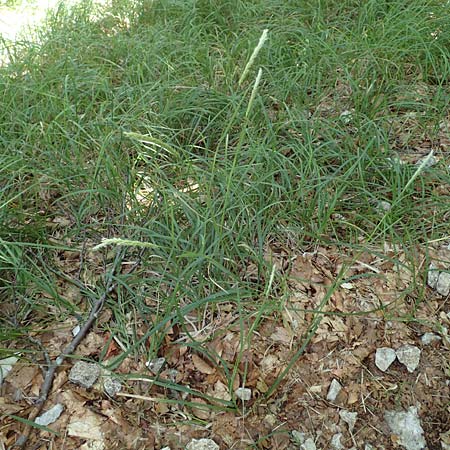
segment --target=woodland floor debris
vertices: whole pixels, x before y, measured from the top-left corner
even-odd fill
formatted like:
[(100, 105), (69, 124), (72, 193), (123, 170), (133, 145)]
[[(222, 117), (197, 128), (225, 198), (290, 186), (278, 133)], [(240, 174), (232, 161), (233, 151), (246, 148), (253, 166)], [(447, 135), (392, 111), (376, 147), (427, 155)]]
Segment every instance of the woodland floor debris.
[[(92, 19), (92, 1), (69, 10), (62, 6), (39, 33), (40, 41), (11, 47), (10, 64), (1, 66), (2, 103), (0, 129), (1, 240), (0, 334), (8, 355), (22, 354), (3, 382), (0, 393), (0, 446), (10, 448), (24, 429), (18, 418), (32, 420), (37, 398), (46, 410), (59, 403), (65, 410), (50, 427), (54, 433), (34, 427), (29, 448), (100, 449), (184, 449), (193, 440), (212, 439), (220, 449), (299, 450), (292, 431), (304, 434), (303, 447), (361, 449), (368, 444), (388, 450), (399, 441), (383, 418), (386, 411), (404, 411), (416, 404), (428, 448), (439, 448), (449, 427), (449, 309), (446, 275), (449, 269), (448, 245), (449, 165), (448, 60), (449, 14), (443, 14), (443, 1), (325, 2), (321, 9), (313, 2), (257, 1), (154, 1), (114, 0), (104, 17)], [(123, 382), (121, 392), (112, 398), (99, 381), (88, 388), (68, 381), (75, 358), (97, 363)], [(402, 357), (380, 367), (375, 354), (378, 348), (398, 349), (405, 345), (420, 346), (420, 361)], [(149, 246), (142, 265), (132, 274), (139, 246)], [(426, 333), (437, 332), (443, 339), (424, 346), (419, 339)], [(149, 371), (144, 361), (164, 357), (166, 363)], [(69, 343), (76, 323), (81, 342), (76, 351)], [(92, 330), (80, 327), (94, 304)], [(234, 394), (241, 386), (252, 391), (245, 403)], [(432, 285), (425, 285), (430, 263), (436, 268)], [(266, 44), (253, 48), (265, 27)], [(106, 238), (118, 245), (97, 247)], [(426, 168), (434, 152), (436, 165)], [(118, 289), (105, 289), (112, 280)], [(337, 382), (339, 393), (328, 390)]]
[[(445, 366), (450, 358), (448, 343), (442, 339), (422, 347), (420, 358), (422, 362), (411, 374), (402, 363), (392, 363), (380, 379), (375, 352), (381, 348), (398, 347), (399, 342), (415, 342), (438, 326), (449, 327), (450, 321), (441, 299), (431, 296), (414, 312), (421, 323), (408, 324), (395, 318), (408, 313), (411, 304), (399, 300), (397, 294), (410, 283), (409, 276), (397, 273), (385, 265), (379, 283), (365, 277), (352, 281), (353, 288), (337, 290), (332, 297), (330, 307), (345, 313), (364, 308), (361, 298), (381, 299), (387, 306), (385, 310), (365, 316), (325, 317), (304, 354), (296, 363), (279, 389), (262, 409), (258, 401), (292, 356), (291, 341), (298, 347), (304, 325), (314, 318), (302, 312), (312, 310), (326, 291), (327, 277), (333, 277), (333, 265), (340, 265), (343, 257), (331, 247), (319, 250), (328, 256), (318, 261), (315, 256), (303, 257), (292, 267), (291, 287), (295, 293), (287, 304), (289, 314), (266, 319), (253, 339), (251, 358), (247, 360), (246, 384), (253, 394), (246, 402), (245, 421), (239, 411), (218, 411), (214, 413), (176, 403), (175, 399), (186, 399), (201, 404), (202, 399), (183, 392), (153, 384), (145, 362), (127, 357), (115, 371), (118, 377), (132, 373), (137, 379), (127, 379), (126, 387), (114, 401), (95, 383), (89, 391), (67, 381), (71, 365), (64, 365), (58, 373), (48, 401), (65, 405), (59, 420), (49, 426), (58, 431), (69, 430), (67, 441), (68, 448), (81, 448), (86, 439), (110, 449), (109, 436), (114, 436), (115, 441), (131, 445), (126, 439), (143, 439), (147, 448), (167, 445), (174, 450), (184, 448), (193, 439), (212, 438), (220, 448), (247, 449), (251, 442), (264, 441), (271, 448), (295, 449), (299, 447), (326, 449), (341, 444), (345, 448), (353, 447), (355, 438), (358, 448), (364, 448), (366, 443), (377, 442), (386, 449), (390, 448), (391, 430), (383, 427), (385, 411), (396, 411), (398, 398), (406, 411), (409, 406), (409, 398), (415, 398), (424, 414), (422, 422), (423, 436), (430, 445), (440, 445), (442, 433), (447, 430), (450, 417), (448, 409), (449, 387), (446, 383)], [(231, 387), (216, 362), (169, 340), (162, 349), (167, 366), (156, 367), (160, 382), (167, 380), (184, 389), (188, 386), (215, 398), (229, 401), (242, 382), (239, 376)], [(42, 378), (40, 370), (19, 360), (12, 368), (3, 385), (2, 409), (16, 415), (27, 406), (25, 398), (38, 391)], [(237, 359), (239, 345), (239, 327), (208, 341), (203, 345), (231, 365)], [(87, 337), (85, 344), (79, 347), (80, 357), (95, 356), (102, 352), (107, 335), (97, 325)], [(174, 425), (173, 414), (182, 414), (209, 423), (210, 427)], [(46, 335), (43, 344), (51, 347), (53, 341), (61, 342), (61, 335)], [(375, 267), (377, 256), (360, 256), (368, 266)], [(11, 420), (6, 427), (11, 438), (16, 435), (17, 425)], [(295, 447), (295, 432), (304, 437), (303, 443)], [(307, 280), (319, 275), (323, 278), (322, 284)], [(24, 400), (13, 400), (17, 391), (23, 392)], [(65, 327), (71, 340), (72, 320)], [(226, 312), (216, 320), (230, 320)], [(92, 404), (101, 416), (88, 410)], [(302, 324), (295, 333), (291, 324)], [(416, 364), (416, 359), (408, 364), (411, 370)]]

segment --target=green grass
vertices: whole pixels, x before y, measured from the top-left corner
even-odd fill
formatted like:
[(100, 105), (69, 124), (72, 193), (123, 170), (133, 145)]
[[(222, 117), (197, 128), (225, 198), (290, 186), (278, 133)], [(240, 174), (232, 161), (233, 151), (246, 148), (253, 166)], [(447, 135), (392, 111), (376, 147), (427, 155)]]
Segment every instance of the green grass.
[[(89, 312), (86, 300), (99, 297), (111, 270), (117, 245), (91, 251), (104, 238), (122, 238), (151, 244), (136, 273), (114, 275), (119, 285), (117, 297), (107, 302), (114, 316), (106, 326), (127, 349), (111, 367), (131, 353), (155, 358), (171, 323), (190, 336), (188, 346), (214, 360), (197, 340), (186, 318), (213, 318), (222, 304), (231, 303), (242, 332), (240, 353), (264, 319), (280, 312), (290, 291), (284, 275), (265, 257), (267, 242), (280, 243), (296, 254), (329, 242), (344, 249), (381, 248), (384, 242), (411, 250), (449, 234), (448, 221), (450, 172), (445, 158), (430, 169), (396, 163), (396, 156), (420, 143), (436, 142), (441, 122), (448, 119), (450, 63), (448, 54), (450, 18), (443, 1), (313, 1), (237, 0), (157, 1), (107, 6), (94, 15), (88, 2), (70, 11), (60, 7), (40, 30), (38, 42), (10, 47), (11, 63), (0, 68), (0, 187), (0, 301), (11, 304), (13, 312), (2, 317), (0, 339), (5, 350), (12, 342), (27, 349), (30, 330), (39, 334), (72, 316), (83, 317)], [(265, 28), (269, 36), (241, 84), (242, 73)], [(220, 362), (230, 380), (239, 372), (239, 357), (234, 365)], [(145, 205), (135, 194), (138, 184), (148, 186)], [(124, 261), (135, 261), (139, 248), (128, 246)], [(390, 202), (393, 208), (382, 213), (377, 206), (381, 200)], [(67, 294), (68, 282), (79, 294)], [(254, 85), (260, 67), (263, 71), (258, 86)], [(318, 323), (304, 333), (308, 340)], [(423, 294), (420, 277), (415, 288)]]

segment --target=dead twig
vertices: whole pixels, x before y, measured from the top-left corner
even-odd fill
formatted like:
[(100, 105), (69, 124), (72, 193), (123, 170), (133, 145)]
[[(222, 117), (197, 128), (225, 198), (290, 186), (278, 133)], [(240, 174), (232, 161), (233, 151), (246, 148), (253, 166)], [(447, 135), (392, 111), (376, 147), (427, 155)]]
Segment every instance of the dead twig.
[[(124, 254), (123, 250), (119, 250), (116, 255), (115, 261), (107, 279), (104, 293), (93, 303), (88, 318), (73, 339), (54, 361), (47, 362), (48, 366), (43, 383), (40, 390), (40, 394), (36, 401), (33, 409), (29, 415), (28, 420), (33, 422), (42, 410), (47, 399), (52, 386), (57, 369), (62, 365), (66, 358), (72, 354), (91, 328), (98, 317), (108, 296), (118, 288), (118, 282), (113, 282), (114, 277), (121, 265)], [(32, 430), (32, 425), (26, 425), (23, 432), (12, 447), (24, 449)], [(138, 259), (127, 273), (133, 272), (140, 264), (143, 252), (141, 252)]]

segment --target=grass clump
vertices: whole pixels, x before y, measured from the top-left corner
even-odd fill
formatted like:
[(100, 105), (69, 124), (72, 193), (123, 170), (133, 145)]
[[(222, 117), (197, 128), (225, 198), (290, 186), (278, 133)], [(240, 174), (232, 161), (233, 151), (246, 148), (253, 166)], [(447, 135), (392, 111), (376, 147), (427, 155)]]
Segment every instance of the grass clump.
[[(123, 269), (114, 274), (118, 284), (117, 297), (108, 301), (114, 317), (108, 329), (124, 346), (111, 368), (132, 353), (155, 357), (175, 326), (188, 346), (212, 359), (199, 339), (201, 324), (206, 328), (226, 303), (242, 333), (241, 352), (267, 316), (280, 313), (289, 292), (287, 271), (275, 266), (269, 255), (269, 245), (281, 245), (297, 255), (328, 243), (343, 248), (379, 248), (386, 242), (406, 249), (447, 235), (448, 187), (450, 177), (445, 157), (432, 168), (413, 164), (436, 147), (448, 118), (448, 36), (449, 18), (441, 1), (304, 2), (264, 0), (245, 2), (236, 0), (160, 1), (119, 4), (94, 11), (87, 1), (69, 10), (61, 6), (38, 31), (38, 42), (10, 49), (11, 63), (0, 68), (0, 88), (3, 100), (0, 116), (1, 169), (0, 229), (1, 298), (11, 306), (11, 314), (3, 316), (1, 340), (5, 346), (13, 338), (25, 343), (30, 331), (39, 334), (74, 315), (80, 320), (89, 310), (85, 300), (100, 296), (117, 250), (127, 248)], [(149, 246), (136, 273), (128, 274), (124, 267), (136, 259), (141, 246)], [(239, 373), (246, 377), (238, 359), (231, 366), (218, 358), (231, 380)], [(325, 299), (329, 298), (343, 276), (341, 271)], [(93, 250), (105, 238), (113, 245)], [(219, 336), (227, 330), (210, 330), (209, 337)], [(380, 201), (391, 206), (380, 213)], [(404, 165), (399, 157), (412, 158)]]

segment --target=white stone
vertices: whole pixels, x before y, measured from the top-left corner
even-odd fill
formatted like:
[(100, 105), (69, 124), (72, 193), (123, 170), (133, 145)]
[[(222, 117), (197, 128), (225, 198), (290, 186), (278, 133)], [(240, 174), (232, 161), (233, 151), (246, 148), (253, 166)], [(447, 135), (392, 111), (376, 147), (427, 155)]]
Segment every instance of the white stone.
[(316, 447), (314, 440), (311, 438), (307, 437), (307, 434), (294, 430), (293, 429), (292, 434), (293, 438), (295, 442), (295, 443), (300, 445), (300, 450), (317, 450)]
[(385, 372), (395, 360), (397, 356), (395, 351), (393, 349), (386, 347), (381, 347), (376, 350), (375, 359), (375, 364), (381, 371)]
[(333, 435), (331, 442), (331, 447), (335, 449), (336, 450), (341, 450), (344, 448), (341, 442), (342, 434), (343, 433), (335, 433), (337, 434)]
[(0, 360), (0, 387), (6, 377), (10, 372), (12, 369), (14, 365), (18, 360), (18, 358), (14, 356), (13, 356)]
[(347, 410), (340, 410), (339, 414), (341, 418), (348, 426), (349, 432), (352, 433), (357, 419), (357, 415), (359, 415), (355, 412), (351, 412)]
[(337, 397), (342, 389), (342, 385), (335, 379), (333, 379), (330, 385), (327, 396), (327, 400), (330, 401), (335, 401)]
[(307, 438), (304, 443), (300, 445), (300, 450), (316, 450), (316, 446), (313, 439), (311, 438)]
[(115, 395), (121, 391), (122, 387), (120, 381), (115, 378), (109, 376), (104, 379), (103, 385), (104, 389), (104, 390), (110, 397), (114, 397)]
[(410, 407), (407, 412), (402, 411), (398, 412), (394, 411), (387, 411), (385, 414), (385, 419), (392, 432), (398, 437), (398, 443), (408, 450), (422, 450), (427, 446), (423, 434), (423, 430), (421, 426), (416, 407)]
[(64, 406), (61, 404), (57, 404), (51, 408), (47, 411), (42, 414), (35, 419), (35, 423), (39, 425), (47, 426), (50, 424), (54, 423), (60, 416), (64, 409)]
[(239, 387), (241, 388), (236, 389), (235, 392), (236, 397), (243, 401), (248, 401), (251, 399), (252, 393), (251, 389), (247, 388)]
[(100, 374), (100, 368), (96, 364), (79, 361), (74, 364), (69, 374), (69, 379), (72, 383), (77, 384), (83, 387), (88, 389), (92, 387), (95, 382)]
[(405, 345), (396, 350), (396, 354), (399, 362), (405, 365), (407, 369), (410, 373), (414, 372), (419, 365), (421, 352), (419, 348), (415, 346), (409, 345)]
[(384, 212), (387, 212), (391, 210), (392, 206), (390, 202), (381, 200), (382, 201), (379, 201), (377, 205), (377, 209)]
[(421, 159), (416, 162), (416, 166), (420, 166), (423, 165), (423, 168), (428, 168), (433, 166), (437, 164), (438, 162), (437, 158), (435, 157), (431, 154), (430, 154), (425, 157)]
[(435, 289), (439, 278), (439, 274), (440, 274), (436, 267), (432, 262), (429, 266), (428, 270), (427, 279), (427, 283), (430, 288)]
[(353, 119), (352, 112), (348, 110), (344, 110), (340, 115), (341, 120), (346, 124), (350, 123), (352, 120)]
[(150, 371), (155, 375), (158, 375), (164, 365), (166, 361), (166, 359), (162, 357), (161, 358), (157, 358), (147, 361), (145, 364)]
[(204, 439), (192, 439), (188, 445), (186, 446), (186, 450), (219, 450), (219, 446), (212, 440), (203, 438)]
[(441, 339), (441, 337), (434, 333), (428, 332), (426, 333), (425, 333), (421, 336), (421, 340), (422, 344), (427, 345), (428, 345), (434, 342), (442, 340)]
[(441, 272), (440, 271), (438, 280), (436, 284), (436, 290), (440, 295), (444, 296), (448, 296), (450, 293), (450, 273), (448, 272)]
[(307, 437), (306, 433), (300, 432), (296, 430), (293, 430), (291, 433), (294, 440), (294, 441), (300, 445), (304, 443), (306, 441)]

